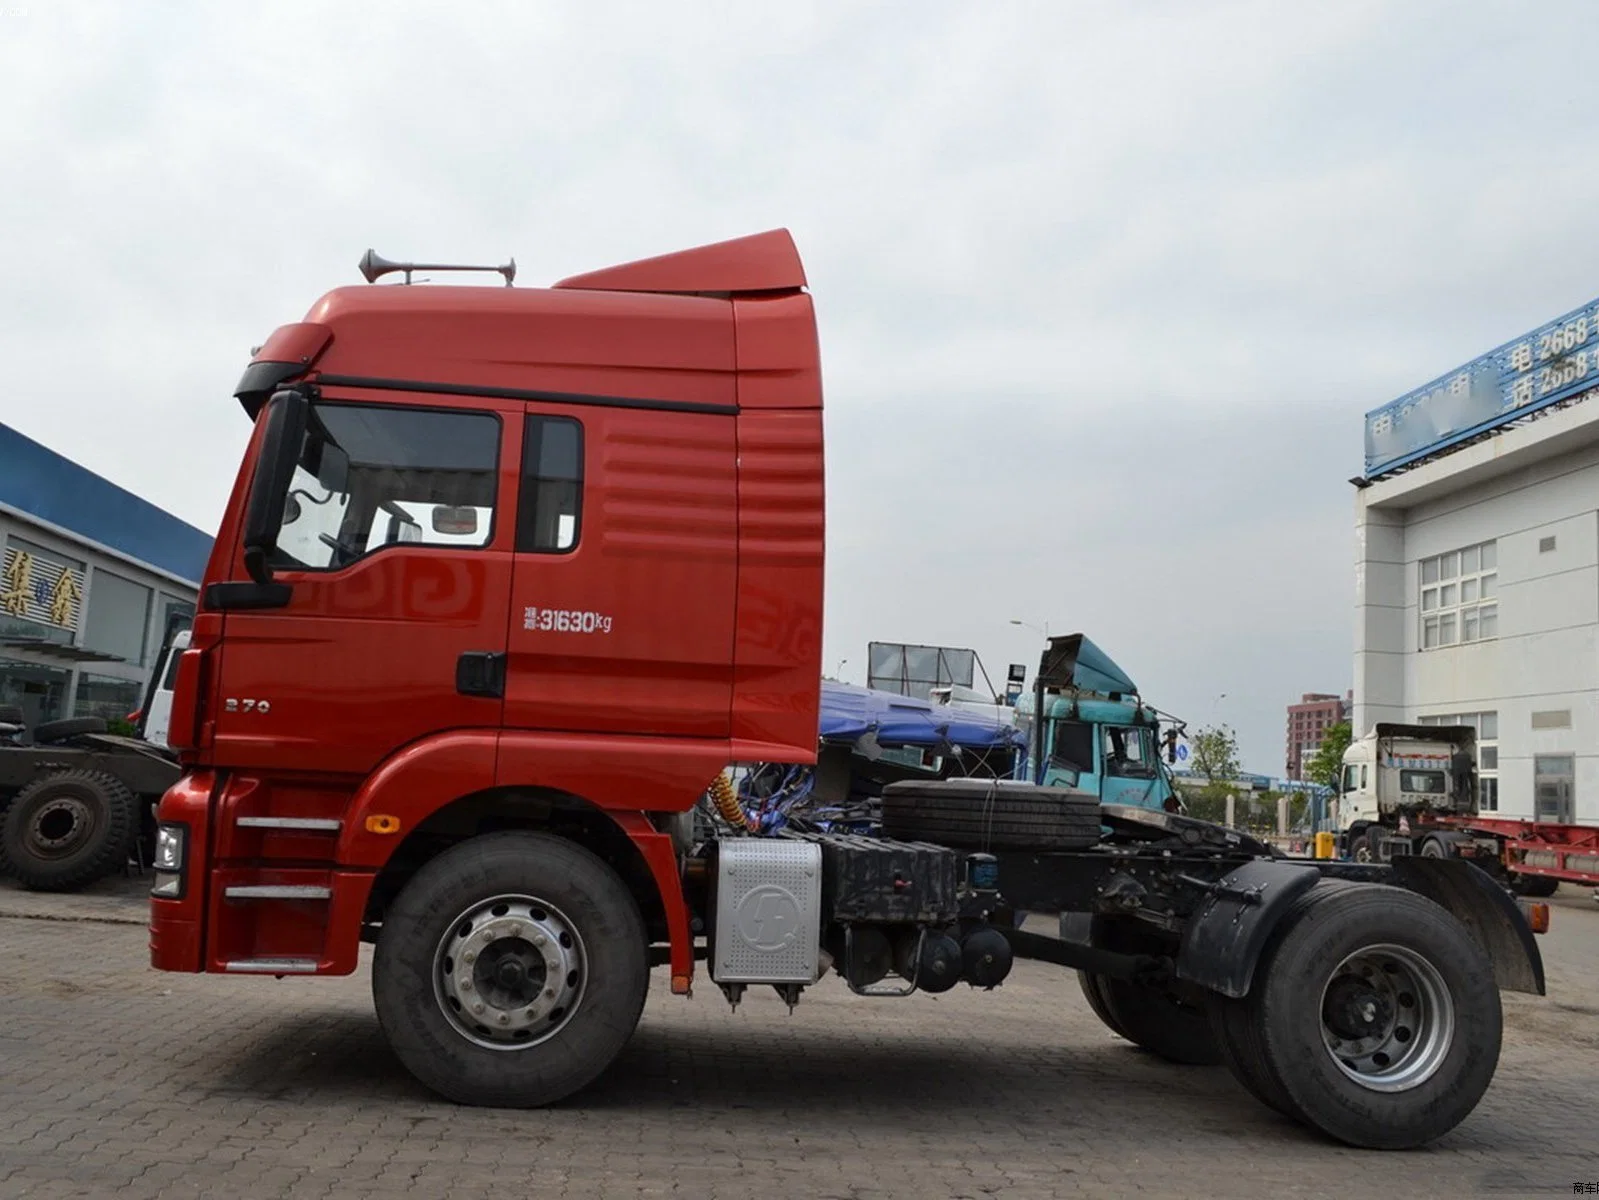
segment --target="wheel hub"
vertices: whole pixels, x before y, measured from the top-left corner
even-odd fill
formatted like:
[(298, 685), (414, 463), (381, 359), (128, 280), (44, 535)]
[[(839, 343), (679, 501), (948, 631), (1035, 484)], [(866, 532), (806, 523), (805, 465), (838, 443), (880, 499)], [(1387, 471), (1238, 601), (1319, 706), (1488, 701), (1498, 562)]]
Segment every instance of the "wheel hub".
[(500, 896), (477, 904), (456, 919), (440, 940), (435, 957), (435, 990), (440, 1007), (453, 1026), (468, 1039), (487, 1048), (513, 1050), (533, 1045), (552, 1036), (569, 1020), (581, 1001), (586, 979), (585, 954), (573, 925), (553, 907), (531, 896)]
[(70, 849), (81, 840), (92, 824), (92, 816), (87, 805), (77, 798), (61, 796), (51, 800), (39, 809), (31, 824), (29, 840), (34, 850), (44, 856), (56, 856)]
[(1454, 1001), (1438, 969), (1420, 953), (1398, 945), (1377, 945), (1352, 953), (1335, 969), (1324, 990), (1321, 1007), (1322, 1034), (1327, 1051), (1341, 1070), (1358, 1084), (1376, 1091), (1395, 1092), (1417, 1087), (1436, 1072), (1452, 1045), (1455, 1025)]

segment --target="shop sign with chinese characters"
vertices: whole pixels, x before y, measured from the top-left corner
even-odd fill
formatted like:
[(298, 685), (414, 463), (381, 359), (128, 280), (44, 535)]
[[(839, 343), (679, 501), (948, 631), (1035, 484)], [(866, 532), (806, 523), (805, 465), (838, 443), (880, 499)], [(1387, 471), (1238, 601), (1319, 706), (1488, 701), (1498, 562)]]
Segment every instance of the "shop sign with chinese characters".
[(1599, 387), (1599, 300), (1576, 309), (1365, 415), (1365, 477), (1373, 478), (1537, 411)]
[(81, 569), (59, 563), (15, 546), (7, 548), (0, 571), (0, 615), (76, 631), (81, 617), (85, 579)]

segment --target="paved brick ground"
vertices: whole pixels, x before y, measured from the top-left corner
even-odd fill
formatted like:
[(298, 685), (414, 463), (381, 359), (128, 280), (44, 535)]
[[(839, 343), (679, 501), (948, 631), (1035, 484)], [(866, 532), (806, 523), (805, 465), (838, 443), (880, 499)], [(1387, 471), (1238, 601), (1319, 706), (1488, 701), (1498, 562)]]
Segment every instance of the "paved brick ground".
[(1465, 1125), (1424, 1152), (1367, 1154), (1325, 1143), (1251, 1101), (1222, 1070), (1175, 1068), (1150, 1059), (1109, 1035), (1085, 1008), (1069, 975), (1024, 962), (1000, 991), (872, 1002), (851, 997), (836, 981), (812, 990), (792, 1017), (774, 995), (752, 995), (736, 1014), (707, 986), (689, 1002), (667, 995), (659, 979), (637, 1037), (616, 1068), (589, 1093), (556, 1109), (527, 1113), (454, 1108), (420, 1090), (389, 1055), (372, 1014), (365, 971), (347, 980), (281, 981), (165, 976), (147, 969), (141, 883), (117, 881), (85, 896), (46, 898), (0, 889), (0, 1197), (261, 1197), (512, 1196), (875, 1197), (1188, 1196), (1556, 1196), (1599, 1174), (1599, 910), (1586, 892), (1556, 898), (1555, 930), (1543, 940), (1552, 990), (1546, 999), (1507, 997), (1507, 1040), (1495, 1086)]

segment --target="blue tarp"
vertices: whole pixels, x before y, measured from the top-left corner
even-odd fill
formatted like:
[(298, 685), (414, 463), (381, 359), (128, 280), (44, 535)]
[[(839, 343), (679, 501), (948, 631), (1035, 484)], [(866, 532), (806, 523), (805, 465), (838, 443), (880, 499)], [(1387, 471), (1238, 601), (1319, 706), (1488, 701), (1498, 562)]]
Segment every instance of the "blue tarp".
[(822, 682), (820, 736), (822, 741), (850, 743), (869, 733), (884, 747), (914, 746), (933, 747), (946, 743), (975, 748), (1025, 745), (1025, 736), (1013, 725), (995, 717), (937, 705), (922, 699), (830, 681)]

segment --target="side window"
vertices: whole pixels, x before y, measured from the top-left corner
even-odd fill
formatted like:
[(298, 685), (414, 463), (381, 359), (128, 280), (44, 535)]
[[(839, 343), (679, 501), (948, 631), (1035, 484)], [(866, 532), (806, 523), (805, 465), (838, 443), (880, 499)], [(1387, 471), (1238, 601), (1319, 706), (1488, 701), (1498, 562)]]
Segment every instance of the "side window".
[(1343, 777), (1341, 791), (1347, 793), (1358, 790), (1358, 769), (1356, 765), (1350, 764), (1343, 767)]
[(516, 543), (517, 553), (567, 553), (576, 546), (580, 530), (583, 483), (583, 430), (576, 420), (529, 414), (526, 421)]
[(1092, 773), (1094, 768), (1093, 727), (1082, 722), (1058, 719), (1054, 723), (1054, 734), (1051, 758), (1055, 764), (1081, 772)]
[(329, 402), (314, 404), (299, 461), (289, 488), (274, 564), (290, 569), (335, 570), (391, 545), (412, 543), (470, 548), (486, 547), (492, 537), (501, 424), (493, 414), (404, 408)]

